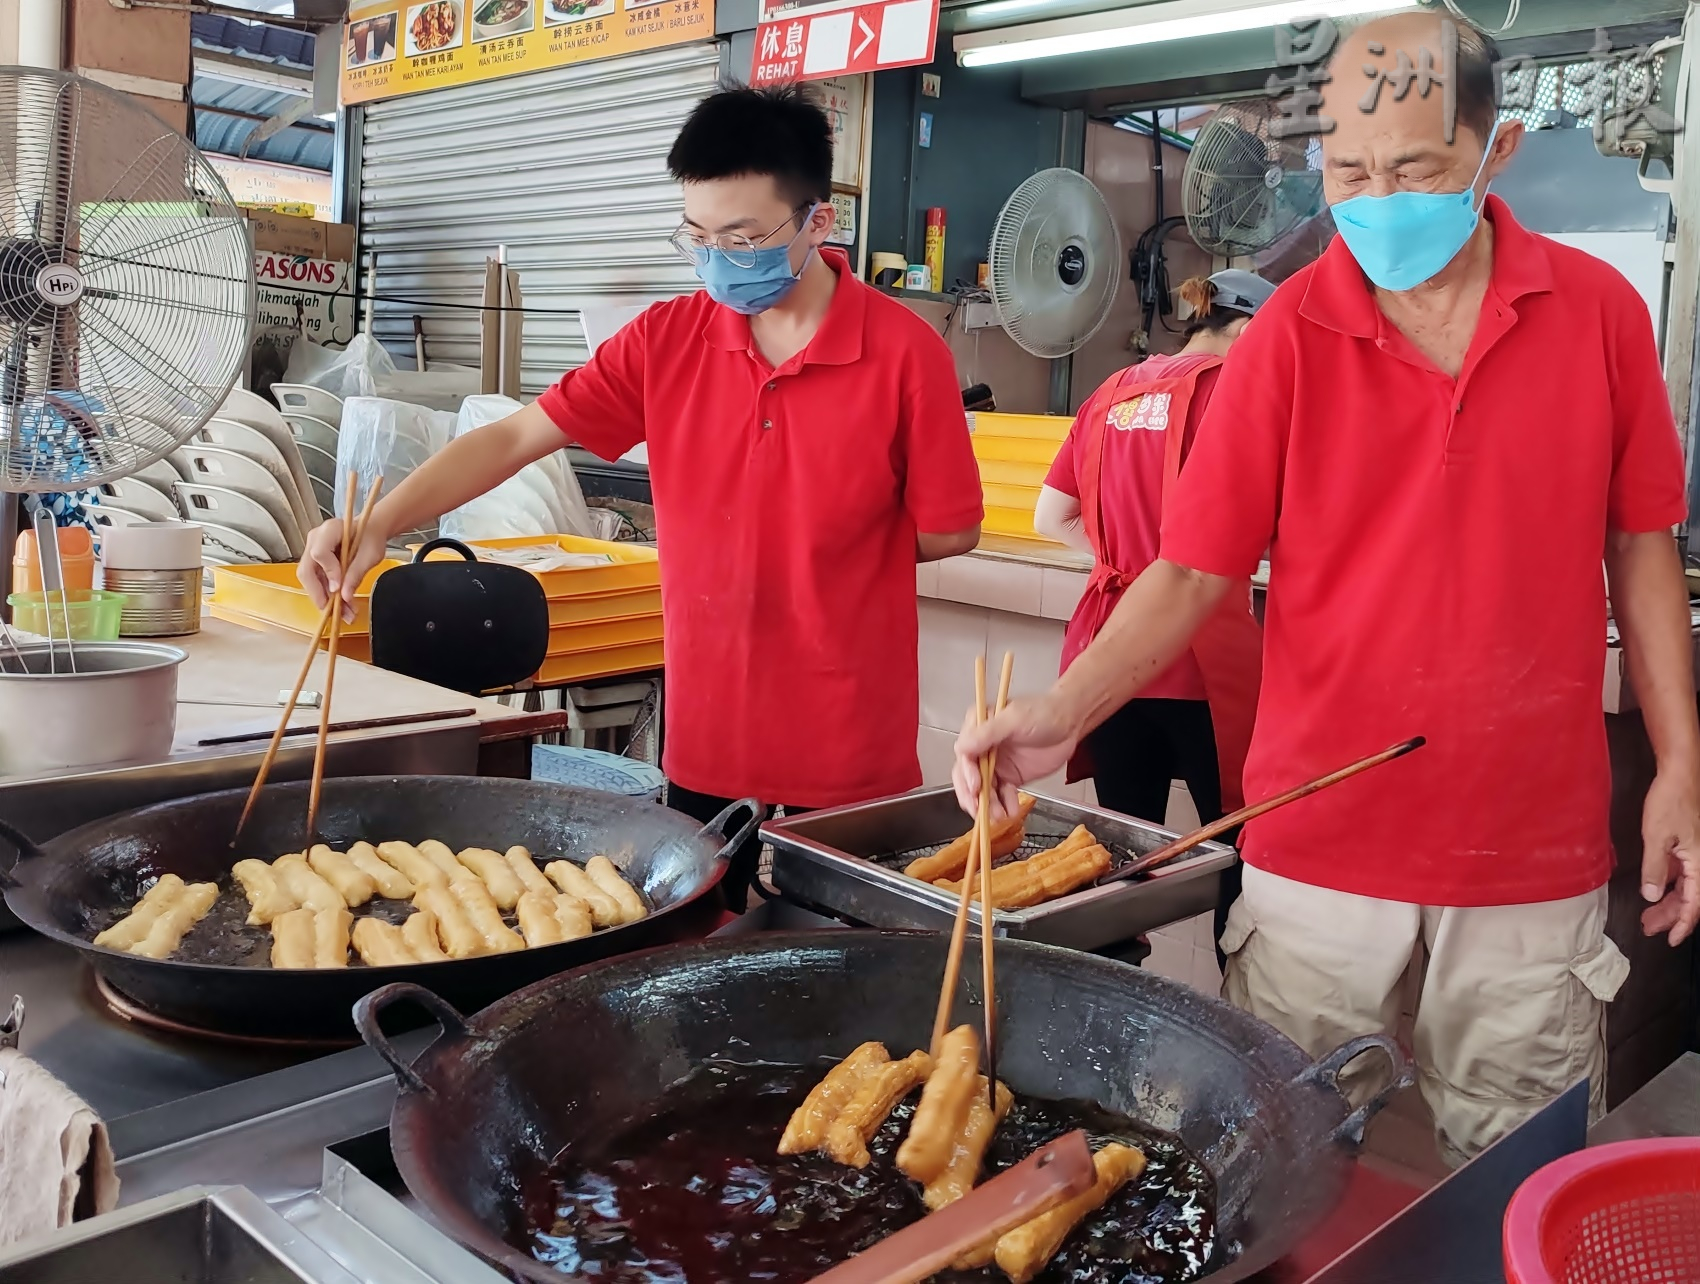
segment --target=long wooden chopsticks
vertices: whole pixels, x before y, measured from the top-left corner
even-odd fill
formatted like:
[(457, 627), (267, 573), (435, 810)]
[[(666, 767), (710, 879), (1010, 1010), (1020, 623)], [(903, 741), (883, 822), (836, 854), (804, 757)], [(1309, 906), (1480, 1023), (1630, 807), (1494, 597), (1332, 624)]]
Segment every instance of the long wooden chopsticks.
[[(316, 631), (310, 640), (297, 678), (284, 705), (278, 726), (270, 741), (247, 798), (231, 843), (234, 847), (251, 814), (276, 758), (321, 643), (332, 628), (339, 636), (342, 611), (341, 584), (327, 601)], [(381, 475), (375, 479), (350, 529), (357, 476), (351, 471), (348, 477), (344, 509), (344, 536), (338, 562), (345, 578), (352, 555), (362, 539), (383, 483)], [(321, 704), (320, 736), (316, 749), (311, 790), (308, 834), (309, 840), (316, 820), (318, 796), (321, 785), (331, 694), (331, 680), (329, 676)], [(335, 644), (333, 641), (330, 663), (334, 671)]]
[(1264, 801), (1244, 807), (1178, 838), (1138, 860), (1130, 863), (1098, 880), (1099, 885), (1130, 879), (1170, 861), (1206, 841), (1268, 812), (1421, 748), (1426, 742), (1425, 736), (1417, 736)]
[[(990, 807), (996, 755), (995, 750), (980, 759), (982, 787), (950, 941), (932, 1040), (935, 1055), (947, 1030), (959, 978), (971, 904), (977, 884), (981, 906), (982, 988), (988, 1090), (995, 1094), (996, 1070), (996, 1009), (992, 936), (995, 920), (990, 891), (992, 825)], [(978, 656), (975, 667), (975, 718), (982, 723), (988, 719), (986, 662), (984, 656)], [(1013, 653), (1005, 652), (994, 711), (1001, 713), (1007, 705), (1013, 670)]]

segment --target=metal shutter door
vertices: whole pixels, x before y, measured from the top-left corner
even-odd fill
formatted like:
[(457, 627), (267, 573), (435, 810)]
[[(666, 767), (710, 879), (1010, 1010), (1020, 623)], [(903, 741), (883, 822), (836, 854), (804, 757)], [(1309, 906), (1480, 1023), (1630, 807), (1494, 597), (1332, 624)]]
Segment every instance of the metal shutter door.
[(485, 259), (505, 244), (510, 265), (520, 270), (525, 316), (522, 388), (533, 395), (588, 357), (578, 314), (533, 314), (530, 309), (570, 310), (589, 301), (643, 304), (696, 288), (696, 276), (666, 242), (681, 218), (680, 193), (665, 171), (664, 157), (687, 114), (717, 84), (721, 46), (708, 42), (635, 54), (370, 104), (365, 110), (360, 173), (360, 251), (377, 255), (377, 294), (421, 302), (378, 301), (374, 310), (374, 332), (394, 352), (412, 353), (412, 316), (422, 316), (429, 360), (478, 365), (479, 311)]

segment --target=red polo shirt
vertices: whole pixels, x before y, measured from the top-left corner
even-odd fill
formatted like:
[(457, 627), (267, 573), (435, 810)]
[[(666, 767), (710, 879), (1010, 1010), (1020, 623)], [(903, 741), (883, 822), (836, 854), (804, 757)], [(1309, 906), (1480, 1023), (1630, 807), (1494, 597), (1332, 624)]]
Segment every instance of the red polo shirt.
[(672, 780), (697, 792), (813, 807), (839, 805), (913, 788), (921, 782), (916, 752), (918, 703), (915, 549), (917, 532), (949, 533), (981, 521), (982, 496), (951, 353), (937, 332), (909, 309), (855, 279), (841, 253), (824, 259), (840, 276), (828, 313), (808, 347), (775, 371), (753, 346), (749, 321), (698, 292), (648, 308), (538, 400), (565, 434), (607, 459), (647, 442), (661, 564), (668, 689), (664, 767)]
[(1346, 892), (1430, 905), (1494, 905), (1564, 898), (1597, 888), (1610, 876), (1610, 778), (1601, 701), (1607, 609), (1602, 561), (1607, 531), (1661, 531), (1683, 519), (1683, 464), (1645, 302), (1608, 264), (1521, 229), (1504, 203), (1490, 196), (1495, 262), (1476, 331), (1457, 381), (1441, 373), (1385, 318), (1342, 239), (1280, 288), (1233, 349), (1194, 449), (1164, 510), (1163, 557), (1224, 577), (1250, 574), (1267, 547), (1271, 563), (1261, 701), (1244, 779), (1248, 799), (1264, 798), (1418, 733), (1429, 739), (1420, 751), (1252, 822), (1245, 838), (1248, 863), (1279, 875)]

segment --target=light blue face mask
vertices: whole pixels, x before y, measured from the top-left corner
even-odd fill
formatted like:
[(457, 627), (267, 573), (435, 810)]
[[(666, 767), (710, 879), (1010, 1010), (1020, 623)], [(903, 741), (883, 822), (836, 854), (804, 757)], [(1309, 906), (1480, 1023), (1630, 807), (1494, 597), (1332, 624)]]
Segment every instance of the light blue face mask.
[(792, 271), (789, 255), (797, 240), (804, 235), (816, 206), (811, 205), (804, 215), (798, 232), (783, 245), (755, 248), (753, 264), (734, 263), (721, 249), (709, 248), (703, 261), (696, 265), (696, 273), (710, 296), (717, 302), (742, 315), (751, 316), (762, 313), (780, 303), (799, 281), (801, 269)]
[(1479, 224), (1480, 206), (1473, 191), (1491, 152), (1498, 126), (1496, 122), (1475, 175), (1466, 190), (1456, 193), (1395, 192), (1384, 196), (1361, 195), (1330, 207), (1336, 227), (1361, 269), (1376, 286), (1391, 291), (1411, 290), (1441, 272), (1465, 245)]

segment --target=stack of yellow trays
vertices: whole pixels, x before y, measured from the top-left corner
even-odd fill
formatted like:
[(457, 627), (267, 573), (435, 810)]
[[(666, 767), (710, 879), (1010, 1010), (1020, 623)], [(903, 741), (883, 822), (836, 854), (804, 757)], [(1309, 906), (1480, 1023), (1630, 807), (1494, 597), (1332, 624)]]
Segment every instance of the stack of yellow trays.
[(1042, 483), (1071, 425), (1069, 418), (981, 412), (970, 415), (973, 449), (979, 464), (986, 510), (983, 528), (987, 532), (1047, 543), (1052, 543), (1033, 529), (1033, 516)]
[[(561, 535), (468, 542), (475, 548), (519, 549), (541, 547), (609, 556), (609, 564), (551, 570), (538, 575), (548, 600), (550, 633), (546, 659), (533, 680), (543, 686), (661, 668), (663, 655), (659, 561), (653, 548)], [(211, 613), (218, 618), (257, 629), (278, 629), (308, 637), (317, 630), (320, 614), (300, 587), (293, 564), (215, 567)], [(343, 626), (340, 653), (356, 660), (370, 660), (370, 593), (378, 575), (402, 562), (387, 559), (369, 574), (358, 589), (355, 620)], [(455, 557), (446, 549), (432, 557)]]

